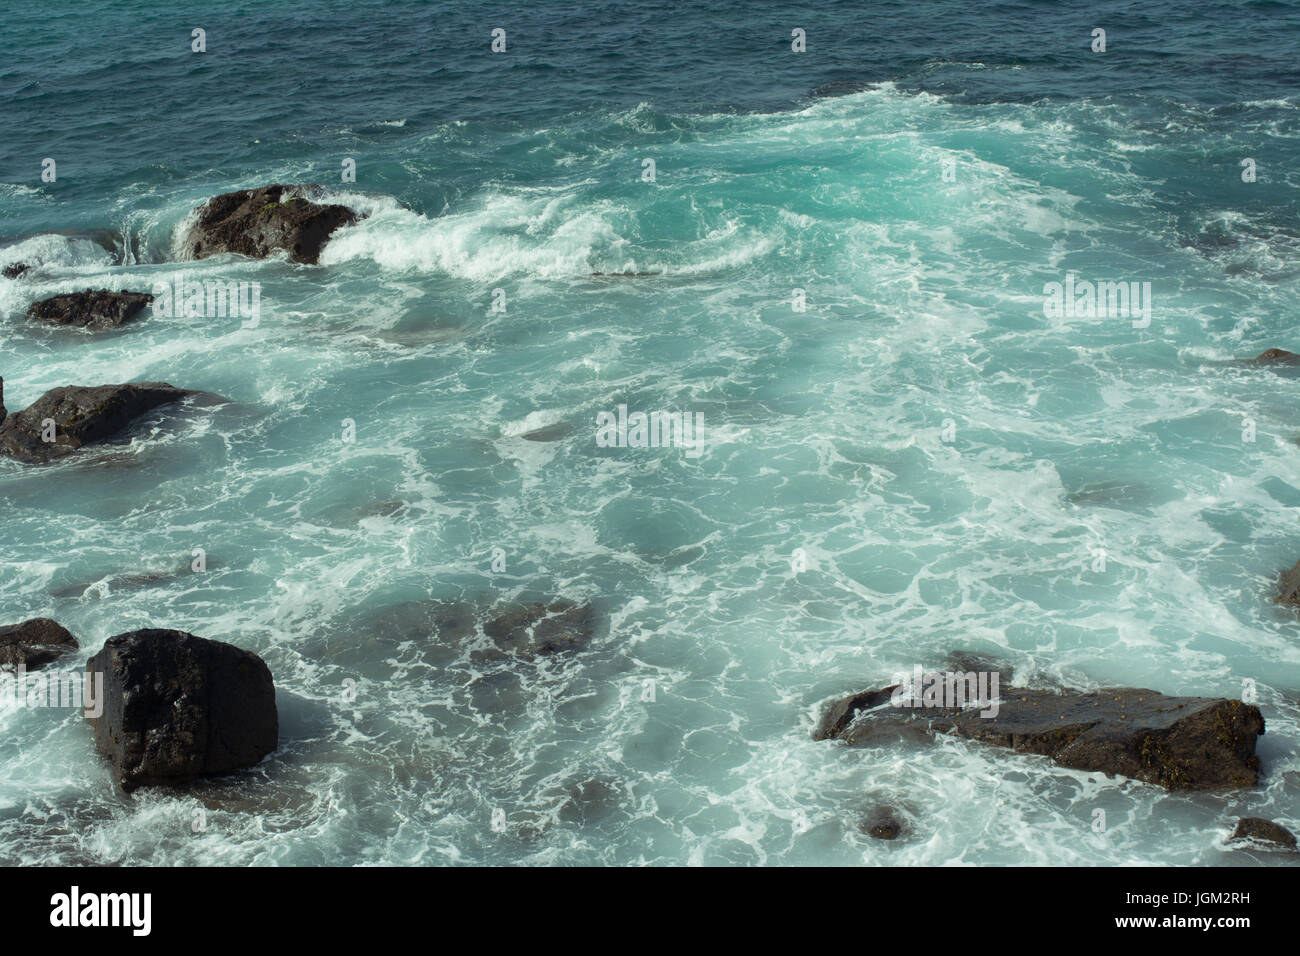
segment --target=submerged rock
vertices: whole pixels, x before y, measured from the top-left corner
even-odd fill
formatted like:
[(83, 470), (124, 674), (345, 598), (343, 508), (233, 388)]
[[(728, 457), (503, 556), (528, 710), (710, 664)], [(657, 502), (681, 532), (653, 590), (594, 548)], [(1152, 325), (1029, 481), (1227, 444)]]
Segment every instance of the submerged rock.
[(31, 266), (24, 262), (15, 262), (6, 266), (3, 270), (3, 276), (7, 279), (16, 279), (23, 274), (30, 270)]
[(335, 204), (316, 204), (302, 194), (317, 187), (276, 185), (250, 190), (242, 190), (212, 197), (199, 210), (199, 217), (184, 241), (184, 252), (189, 258), (198, 259), (222, 253), (235, 253), (261, 259), (281, 250), (288, 252), (290, 261), (316, 264), (324, 244), (336, 229), (357, 221), (358, 215), (346, 206)]
[(560, 599), (548, 603), (510, 604), (494, 609), (483, 625), (483, 632), (493, 640), (500, 650), (527, 659), (577, 649), (587, 644), (596, 632), (596, 613), (592, 604), (586, 603), (580, 605), (568, 600)]
[(835, 81), (822, 84), (809, 91), (809, 97), (816, 99), (842, 96), (861, 92), (869, 88), (870, 83), (866, 81), (851, 80), (849, 81)]
[(814, 739), (839, 739), (857, 747), (911, 732), (951, 734), (1029, 754), (1048, 756), (1062, 767), (1120, 775), (1178, 790), (1254, 787), (1259, 777), (1259, 760), (1255, 753), (1256, 737), (1265, 731), (1259, 708), (1237, 700), (1166, 696), (1152, 690), (1133, 688), (1106, 689), (1093, 692), (1054, 692), (1009, 687), (1003, 688), (996, 714), (986, 717), (984, 708), (888, 706), (896, 685), (847, 697), (830, 705), (814, 735)]
[(34, 303), (29, 307), (28, 318), (51, 326), (69, 326), (97, 330), (116, 329), (137, 315), (155, 298), (152, 294), (88, 289), (84, 291), (57, 295)]
[(1288, 829), (1274, 822), (1260, 818), (1240, 818), (1229, 842), (1252, 840), (1288, 849), (1297, 849), (1297, 839)]
[(866, 815), (861, 824), (862, 831), (875, 838), (885, 840), (894, 840), (905, 832), (906, 826), (902, 818), (890, 807), (886, 805), (877, 805)]
[(90, 719), (98, 751), (111, 761), (116, 777), (126, 791), (144, 785), (174, 782), (202, 775), (222, 774), (255, 765), (277, 748), (279, 727), (273, 678), (265, 662), (255, 653), (177, 630), (145, 629), (112, 636), (87, 665), (89, 675), (104, 675), (102, 716)]
[[(128, 426), (134, 419), (155, 408), (200, 393), (177, 388), (165, 383), (146, 382), (92, 387), (68, 386), (52, 389), (25, 410), (0, 418), (0, 453), (27, 463), (43, 463), (68, 455), (85, 446), (109, 438)], [(45, 441), (50, 434), (45, 423), (53, 420), (53, 441)], [(3, 380), (0, 380), (0, 412), (3, 411)]]
[(566, 422), (560, 422), (538, 428), (521, 435), (522, 439), (534, 442), (551, 442), (559, 440), (567, 436), (573, 432), (573, 426)]
[(53, 662), (63, 655), (80, 647), (77, 639), (68, 631), (56, 622), (46, 618), (36, 618), (17, 624), (0, 627), (0, 666), (16, 667), (20, 664), (28, 670), (38, 669)]

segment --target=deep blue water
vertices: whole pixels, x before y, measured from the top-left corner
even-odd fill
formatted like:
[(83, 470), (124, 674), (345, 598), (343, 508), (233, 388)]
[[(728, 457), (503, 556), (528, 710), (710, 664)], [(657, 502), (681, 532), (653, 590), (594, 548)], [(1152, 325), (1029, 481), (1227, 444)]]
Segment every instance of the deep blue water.
[[(1300, 824), (1300, 619), (1269, 602), (1278, 572), (1300, 558), (1300, 378), (1226, 363), (1273, 346), (1298, 350), (1300, 3), (1017, 3), (622, 4), (209, 3), (0, 3), (0, 263), (36, 262), (20, 281), (0, 280), (0, 371), (11, 410), (57, 385), (152, 379), (222, 394), (233, 403), (136, 436), (129, 448), (44, 470), (0, 462), (0, 622), (54, 616), (93, 654), (108, 636), (144, 625), (177, 627), (258, 651), (280, 688), (282, 748), (258, 768), (208, 792), (119, 797), (76, 715), (0, 707), (0, 861), (207, 863), (1252, 863), (1223, 840), (1240, 814)], [(959, 743), (853, 751), (808, 739), (824, 700), (942, 660), (954, 648), (1007, 656), (1023, 681), (1238, 697), (1252, 680), (1268, 723), (1260, 788), (1228, 796), (1176, 794)], [(273, 182), (320, 182), (369, 217), (334, 236), (318, 267), (224, 257), (178, 264), (179, 239), (194, 208), (212, 194)], [(492, 603), (525, 594), (596, 601), (607, 623), (590, 649), (539, 667), (481, 668), (463, 642), (410, 627), (409, 601)], [(183, 268), (193, 277), (261, 283), (262, 322), (158, 316), (113, 336), (34, 333), (21, 318), (31, 300), (89, 286), (146, 291)], [(703, 412), (707, 451), (598, 448), (595, 417), (616, 407)], [(1152, 321), (1045, 316), (1043, 287), (1066, 276), (1152, 284)], [(859, 832), (863, 809), (882, 800), (905, 809), (915, 836), (889, 845)], [(560, 422), (569, 435), (543, 444), (519, 436)], [(193, 548), (207, 551), (208, 571), (188, 572)], [(205, 29), (207, 52), (191, 53), (191, 29)], [(615, 281), (590, 272), (657, 272)]]

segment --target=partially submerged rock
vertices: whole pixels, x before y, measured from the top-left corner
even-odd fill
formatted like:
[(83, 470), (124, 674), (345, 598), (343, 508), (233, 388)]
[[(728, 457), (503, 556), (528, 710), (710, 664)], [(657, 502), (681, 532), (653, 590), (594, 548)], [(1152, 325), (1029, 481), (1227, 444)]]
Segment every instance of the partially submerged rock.
[(425, 599), (401, 602), (375, 611), (359, 610), (348, 615), (318, 653), (363, 675), (387, 673), (382, 661), (403, 653), (402, 645), (410, 643), (426, 664), (441, 668), (453, 666), (466, 657), (496, 674), (501, 664), (511, 661), (530, 661), (583, 648), (595, 636), (601, 623), (595, 605), (562, 599), (534, 600), (530, 598), (497, 604), (480, 601)]
[(835, 81), (822, 84), (809, 91), (809, 97), (814, 99), (844, 96), (864, 91), (870, 87), (870, 83), (866, 81), (850, 80), (848, 81)]
[(263, 660), (252, 652), (177, 630), (144, 629), (113, 636), (87, 665), (89, 675), (104, 675), (102, 716), (90, 719), (98, 751), (110, 760), (119, 783), (128, 791), (143, 785), (173, 783), (198, 776), (226, 773), (255, 765), (277, 748), (279, 728), (272, 674)]
[(28, 310), (28, 318), (48, 325), (101, 330), (118, 328), (138, 315), (154, 298), (152, 294), (88, 289), (81, 292), (61, 294), (33, 303)]
[(887, 805), (879, 805), (872, 808), (864, 818), (861, 824), (862, 831), (875, 838), (885, 840), (892, 840), (897, 838), (905, 832), (906, 824), (900, 815), (895, 812), (893, 808)]
[(68, 386), (52, 389), (25, 410), (3, 417), (3, 380), (0, 380), (0, 453), (24, 462), (43, 463), (68, 455), (87, 445), (107, 439), (126, 428), (133, 420), (153, 409), (199, 393), (174, 387), (168, 384), (148, 382), (92, 387)]
[(1276, 597), (1276, 602), (1284, 604), (1300, 607), (1300, 561), (1297, 564), (1283, 574), (1280, 590)]
[(1274, 822), (1260, 818), (1241, 818), (1228, 842), (1252, 841), (1292, 850), (1297, 848), (1297, 839), (1288, 829)]
[(336, 229), (357, 221), (357, 213), (340, 204), (316, 204), (303, 194), (320, 187), (275, 185), (250, 190), (242, 190), (212, 197), (199, 209), (199, 217), (184, 241), (184, 252), (189, 258), (198, 259), (222, 253), (235, 253), (255, 258), (263, 258), (282, 250), (288, 253), (290, 261), (316, 264), (324, 244)]
[(4, 267), (3, 272), (4, 279), (16, 279), (23, 274), (30, 270), (31, 266), (24, 262), (14, 262)]
[(1284, 350), (1276, 348), (1270, 348), (1261, 353), (1253, 359), (1249, 360), (1251, 364), (1266, 365), (1295, 365), (1300, 364), (1300, 355)]
[(484, 633), (493, 640), (500, 650), (525, 659), (529, 659), (579, 648), (588, 643), (596, 632), (596, 613), (591, 603), (578, 604), (562, 599), (547, 603), (511, 604), (495, 608), (483, 626)]
[(1235, 700), (1191, 697), (1169, 697), (1148, 689), (1124, 688), (1062, 693), (1011, 687), (1003, 688), (995, 715), (987, 716), (989, 708), (890, 706), (899, 685), (849, 696), (830, 705), (814, 735), (814, 739), (840, 739), (855, 747), (913, 732), (950, 734), (1030, 754), (1047, 756), (1063, 767), (1121, 775), (1173, 789), (1192, 790), (1250, 787), (1258, 782), (1259, 760), (1255, 753), (1256, 737), (1264, 732), (1264, 721), (1257, 707)]
[(573, 426), (566, 422), (558, 422), (535, 429), (521, 435), (522, 439), (534, 442), (551, 442), (559, 440), (567, 436), (573, 432)]
[(0, 666), (16, 667), (21, 665), (28, 670), (34, 670), (48, 665), (67, 653), (80, 647), (77, 639), (68, 631), (56, 622), (46, 618), (36, 618), (17, 624), (0, 627)]

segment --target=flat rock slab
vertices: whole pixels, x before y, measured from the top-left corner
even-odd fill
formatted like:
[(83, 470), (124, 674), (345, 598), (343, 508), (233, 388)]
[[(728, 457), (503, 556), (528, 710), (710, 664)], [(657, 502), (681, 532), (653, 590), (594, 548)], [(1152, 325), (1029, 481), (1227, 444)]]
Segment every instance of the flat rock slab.
[(77, 638), (52, 619), (36, 618), (17, 624), (0, 627), (0, 666), (22, 667), (31, 671), (46, 666), (65, 654), (80, 647)]
[(173, 783), (198, 776), (226, 773), (255, 765), (278, 746), (278, 718), (272, 674), (264, 661), (252, 652), (176, 630), (144, 629), (113, 636), (86, 666), (90, 675), (104, 675), (102, 716), (90, 720), (98, 751), (111, 761), (119, 783), (128, 791), (140, 786)]
[(955, 735), (1023, 753), (1047, 756), (1063, 767), (1125, 776), (1171, 789), (1200, 790), (1251, 787), (1259, 781), (1259, 760), (1255, 753), (1256, 737), (1264, 732), (1264, 721), (1257, 707), (1235, 700), (1192, 697), (1169, 697), (1148, 689), (1118, 688), (1085, 693), (1003, 688), (996, 716), (982, 717), (980, 707), (896, 707), (889, 702), (897, 686), (855, 694), (831, 705), (814, 735), (814, 739), (839, 739), (858, 747), (912, 732)]
[(84, 291), (57, 295), (34, 303), (29, 307), (28, 319), (52, 326), (73, 327), (99, 331), (118, 328), (138, 315), (155, 299), (152, 294), (88, 289)]
[[(136, 418), (153, 409), (199, 393), (174, 387), (166, 383), (137, 383), (91, 387), (69, 386), (52, 389), (25, 410), (5, 417), (3, 402), (3, 380), (0, 380), (0, 453), (26, 463), (45, 463), (68, 455), (87, 445), (102, 441), (123, 430)], [(49, 434), (45, 423), (48, 419), (54, 422), (53, 441), (45, 441)]]
[(344, 205), (314, 203), (303, 194), (320, 187), (276, 185), (237, 191), (210, 198), (199, 210), (199, 217), (184, 241), (184, 254), (193, 260), (223, 253), (235, 253), (255, 258), (262, 258), (284, 250), (292, 262), (316, 264), (324, 244), (334, 230), (357, 221), (357, 214)]

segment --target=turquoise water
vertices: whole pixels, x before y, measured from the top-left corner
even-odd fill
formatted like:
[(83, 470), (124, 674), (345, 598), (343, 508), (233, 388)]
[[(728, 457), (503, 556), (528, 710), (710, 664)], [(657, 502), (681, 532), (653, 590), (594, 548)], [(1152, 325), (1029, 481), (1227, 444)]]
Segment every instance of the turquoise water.
[[(1278, 571), (1300, 559), (1300, 378), (1224, 363), (1275, 346), (1297, 350), (1297, 5), (1102, 4), (1085, 15), (1054, 4), (754, 6), (745, 16), (659, 4), (549, 4), (527, 13), (487, 4), (216, 5), (216, 12), (74, 2), (58, 18), (9, 4), (0, 55), (0, 263), (38, 260), (36, 272), (0, 285), (0, 369), (10, 410), (59, 385), (158, 379), (231, 399), (148, 427), (130, 445), (46, 469), (0, 462), (0, 621), (54, 616), (93, 654), (108, 636), (142, 626), (172, 626), (253, 649), (268, 661), (280, 692), (282, 748), (255, 771), (196, 793), (117, 795), (77, 715), (0, 706), (0, 859), (8, 863), (1251, 864), (1222, 842), (1240, 814), (1300, 824), (1300, 620), (1269, 602)], [(1019, 680), (1237, 697), (1252, 680), (1267, 722), (1260, 788), (1231, 796), (1175, 794), (963, 744), (852, 750), (808, 739), (824, 702), (963, 648), (1009, 657)], [(369, 218), (335, 235), (317, 266), (224, 258), (177, 263), (186, 218), (210, 194), (273, 182), (320, 182)], [(606, 622), (588, 650), (539, 665), (482, 665), (462, 638), (432, 635), (411, 616), (411, 601), (493, 602), (551, 594), (596, 602)], [(183, 268), (189, 277), (261, 283), (261, 319), (158, 317), (106, 337), (31, 331), (20, 318), (30, 300), (90, 286), (145, 291)], [(618, 408), (702, 413), (706, 451), (597, 447), (595, 416)], [(1152, 320), (1044, 316), (1043, 286), (1066, 277), (1152, 283)], [(904, 808), (915, 835), (887, 845), (857, 830), (864, 809), (880, 801)], [(864, 90), (810, 99), (812, 87), (851, 80)], [(570, 430), (553, 443), (520, 437), (552, 423)], [(1093, 26), (1109, 27), (1106, 54), (1088, 50)], [(507, 28), (507, 53), (488, 52), (492, 27)], [(206, 28), (208, 53), (189, 52), (191, 27)], [(808, 30), (808, 53), (790, 52), (791, 28)], [(340, 182), (342, 159), (356, 159), (357, 183)], [(57, 182), (40, 182), (44, 157), (57, 160)], [(109, 230), (105, 246), (66, 230)]]

